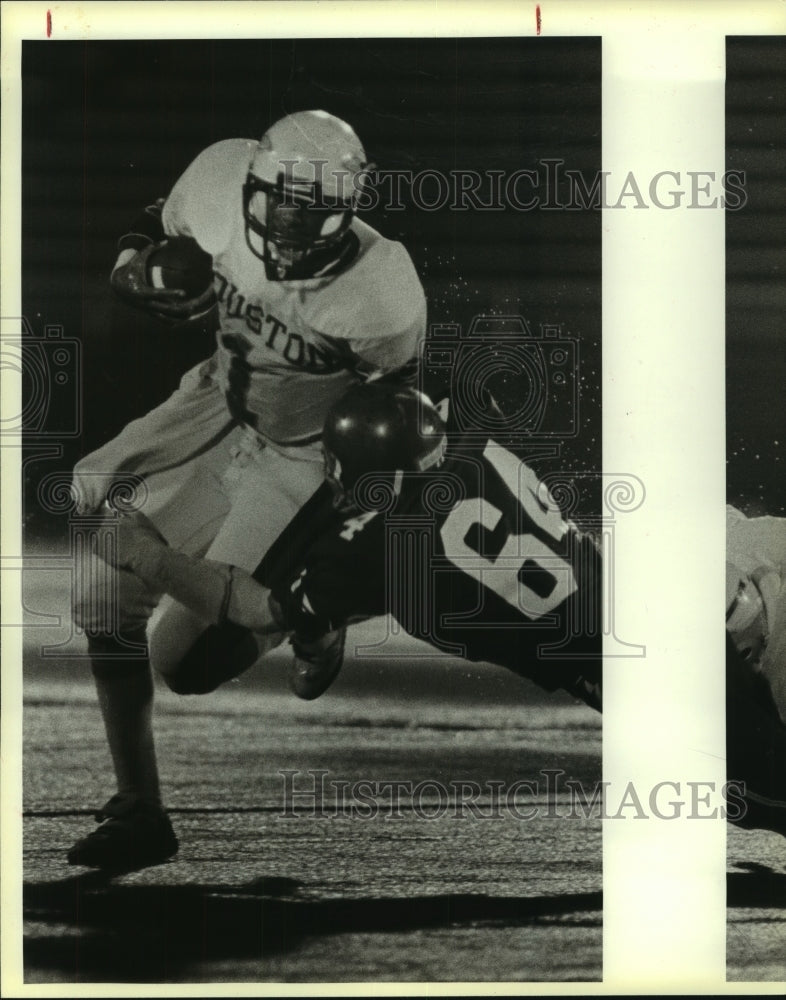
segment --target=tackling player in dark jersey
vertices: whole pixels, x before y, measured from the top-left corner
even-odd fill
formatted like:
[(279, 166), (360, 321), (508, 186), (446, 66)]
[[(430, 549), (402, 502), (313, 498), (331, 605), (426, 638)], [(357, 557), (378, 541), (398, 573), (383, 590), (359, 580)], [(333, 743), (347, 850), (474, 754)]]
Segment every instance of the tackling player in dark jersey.
[(428, 400), (414, 390), (370, 385), (348, 392), (329, 412), (323, 439), (332, 504), (324, 487), (291, 523), (254, 576), (272, 589), (272, 604), (279, 621), (298, 637), (317, 638), (354, 619), (391, 613), (408, 633), (444, 651), (474, 661), (489, 661), (528, 677), (546, 689), (567, 688), (599, 707), (601, 639), (600, 618), (601, 559), (592, 539), (565, 519), (531, 469), (506, 449), (489, 440), (483, 448), (457, 440), (449, 446), (444, 423)]
[[(372, 383), (351, 389), (329, 410), (323, 441), (328, 479), (293, 519), (253, 573), (223, 563), (196, 558), (169, 547), (151, 521), (141, 514), (109, 517), (109, 529), (118, 535), (106, 558), (133, 575), (151, 595), (165, 593), (211, 626), (185, 647), (182, 630), (168, 630), (162, 621), (150, 637), (150, 661), (175, 692), (205, 693), (253, 664), (262, 650), (271, 649), (290, 634), (297, 654), (291, 684), (299, 697), (315, 698), (331, 684), (342, 664), (344, 627), (348, 622), (391, 613), (410, 634), (454, 655), (495, 663), (531, 678), (549, 691), (562, 687), (600, 709), (600, 556), (591, 539), (566, 522), (530, 468), (505, 449), (489, 441), (481, 448), (448, 438), (442, 416), (426, 397), (411, 388)], [(111, 824), (134, 825), (134, 815), (109, 818), (81, 844), (77, 863), (112, 867)], [(157, 836), (156, 828), (129, 830), (137, 854), (144, 838)], [(102, 840), (100, 851), (91, 852), (91, 836)], [(141, 854), (156, 857), (156, 844), (149, 844)]]
[(551, 691), (562, 687), (600, 709), (600, 636), (601, 558), (592, 538), (567, 522), (530, 468), (506, 449), (488, 440), (482, 448), (457, 441), (449, 445), (444, 421), (429, 400), (412, 388), (373, 384), (352, 388), (329, 412), (324, 434), (327, 480), (291, 522), (253, 573), (192, 559), (164, 548), (152, 527), (139, 515), (119, 521), (121, 562), (152, 588), (163, 591), (216, 624), (186, 651), (180, 636), (158, 629), (150, 644), (153, 662), (175, 690), (205, 692), (226, 679), (226, 656), (237, 659), (238, 672), (256, 658), (248, 629), (259, 635), (266, 650), (289, 632), (298, 655), (290, 683), (301, 698), (315, 698), (329, 686), (341, 666), (345, 624), (391, 613), (409, 634), (453, 655), (507, 667)]
[[(466, 659), (489, 661), (528, 677), (550, 691), (560, 687), (601, 709), (601, 559), (592, 538), (565, 520), (527, 465), (489, 440), (481, 450), (449, 442), (441, 416), (427, 399), (412, 389), (373, 384), (354, 388), (329, 410), (324, 436), (327, 480), (290, 524), (252, 574), (227, 565), (193, 558), (169, 548), (151, 523), (140, 513), (115, 520), (114, 563), (134, 574), (149, 590), (167, 593), (213, 625), (185, 652), (180, 638), (158, 630), (151, 646), (151, 660), (175, 691), (209, 691), (227, 678), (225, 660), (235, 659), (237, 674), (257, 660), (259, 642), (268, 650), (290, 634), (299, 657), (291, 683), (300, 697), (315, 698), (331, 684), (343, 661), (343, 627), (349, 622), (391, 612), (410, 634)], [(783, 770), (774, 763), (786, 754), (786, 727), (770, 712), (765, 714), (742, 668), (727, 673), (727, 692), (734, 710), (729, 712), (730, 778), (744, 778), (746, 813), (728, 816), (741, 825), (785, 832)]]

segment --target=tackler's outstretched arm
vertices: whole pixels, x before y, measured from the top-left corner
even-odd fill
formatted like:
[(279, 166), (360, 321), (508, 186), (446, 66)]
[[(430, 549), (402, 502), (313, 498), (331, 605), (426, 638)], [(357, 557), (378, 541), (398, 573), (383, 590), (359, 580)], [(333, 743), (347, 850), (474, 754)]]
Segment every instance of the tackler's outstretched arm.
[(118, 568), (131, 571), (153, 590), (168, 594), (208, 623), (219, 625), (229, 621), (258, 633), (281, 630), (281, 623), (276, 621), (269, 601), (270, 591), (257, 582), (248, 572), (227, 564), (190, 556), (171, 549), (153, 525), (142, 513), (114, 516), (108, 528), (116, 532), (116, 544), (106, 548), (108, 555), (103, 557)]

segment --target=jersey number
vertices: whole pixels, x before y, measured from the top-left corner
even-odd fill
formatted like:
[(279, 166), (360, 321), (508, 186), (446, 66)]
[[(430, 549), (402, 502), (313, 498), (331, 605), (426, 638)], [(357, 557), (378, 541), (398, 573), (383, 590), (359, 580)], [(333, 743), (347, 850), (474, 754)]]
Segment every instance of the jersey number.
[[(553, 611), (578, 588), (571, 566), (551, 548), (531, 534), (508, 535), (495, 559), (486, 559), (467, 544), (466, 538), (473, 527), (479, 526), (491, 533), (498, 525), (503, 514), (483, 497), (462, 500), (448, 517), (440, 530), (447, 558), (463, 572), (476, 580), (514, 607), (522, 610), (531, 618), (536, 619)], [(534, 473), (507, 450), (489, 443), (484, 451), (484, 457), (495, 469), (531, 521), (557, 542), (564, 536), (566, 526), (557, 510), (544, 510), (537, 498), (538, 481)], [(553, 587), (546, 596), (537, 593), (522, 581), (522, 571), (528, 563), (533, 563), (553, 579)]]
[(251, 343), (241, 336), (234, 334), (223, 334), (222, 343), (230, 354), (227, 382), (226, 396), (229, 409), (234, 417), (253, 424), (253, 418), (249, 419), (246, 402), (251, 381), (251, 375), (252, 367), (246, 359), (252, 347)]

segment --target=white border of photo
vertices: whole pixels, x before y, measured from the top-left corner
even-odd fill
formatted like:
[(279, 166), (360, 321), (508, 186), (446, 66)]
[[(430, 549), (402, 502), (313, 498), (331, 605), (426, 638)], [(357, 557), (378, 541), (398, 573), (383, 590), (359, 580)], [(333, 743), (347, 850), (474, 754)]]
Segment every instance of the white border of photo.
[[(786, 7), (781, 3), (595, 3), (549, 0), (539, 3), (310, 2), (247, 3), (2, 3), (2, 316), (20, 316), (20, 40), (45, 37), (51, 11), (51, 41), (143, 37), (142, 25), (156, 38), (536, 35), (602, 35), (603, 41), (603, 165), (614, 205), (630, 172), (642, 199), (629, 184), (620, 205), (603, 212), (603, 459), (608, 477), (634, 475), (645, 485), (645, 502), (616, 519), (613, 570), (607, 571), (616, 639), (646, 647), (645, 657), (609, 657), (605, 666), (603, 759), (610, 818), (604, 822), (604, 983), (600, 984), (428, 984), (428, 994), (739, 993), (741, 984), (726, 985), (725, 823), (719, 817), (698, 823), (694, 814), (710, 815), (725, 776), (723, 601), (725, 556), (724, 213), (703, 180), (692, 181), (689, 171), (721, 177), (725, 169), (724, 120), (725, 37), (786, 33)], [(2, 831), (3, 994), (11, 996), (266, 995), (423, 993), (423, 983), (288, 987), (275, 984), (151, 987), (23, 986), (21, 971), (21, 629), (8, 627), (3, 634)], [(18, 447), (2, 448), (3, 553), (21, 552), (18, 500), (21, 484)], [(660, 171), (673, 171), (686, 195), (675, 209), (653, 205), (648, 185)], [(660, 818), (651, 808), (652, 789), (673, 781), (687, 805), (675, 819)], [(3, 573), (3, 622), (21, 621), (20, 573)], [(3, 377), (4, 412), (18, 412), (19, 383)], [(781, 993), (782, 985), (757, 983), (748, 992)], [(620, 652), (615, 636), (607, 636), (607, 652)]]

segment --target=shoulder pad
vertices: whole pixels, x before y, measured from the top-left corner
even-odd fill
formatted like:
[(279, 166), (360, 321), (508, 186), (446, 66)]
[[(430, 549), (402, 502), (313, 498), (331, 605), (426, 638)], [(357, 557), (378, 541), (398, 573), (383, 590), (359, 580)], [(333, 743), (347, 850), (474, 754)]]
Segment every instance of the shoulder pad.
[(372, 339), (389, 336), (408, 330), (422, 319), (424, 333), (426, 304), (424, 291), (409, 254), (401, 243), (385, 239), (369, 227), (364, 225), (364, 231), (359, 229), (360, 251), (354, 262), (321, 290), (318, 314), (314, 318), (314, 326), (331, 336), (349, 339)]

